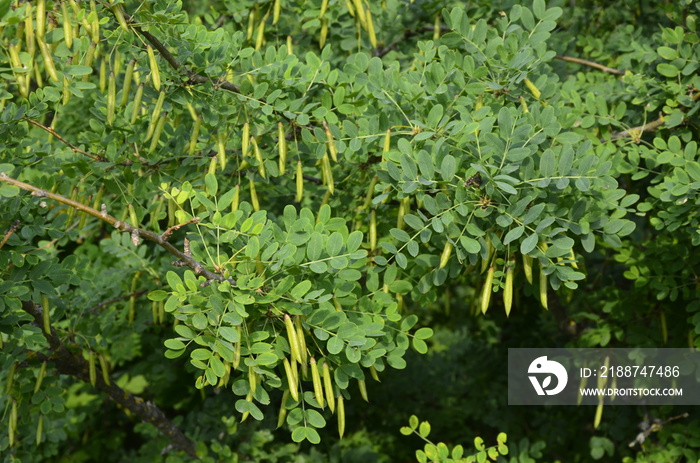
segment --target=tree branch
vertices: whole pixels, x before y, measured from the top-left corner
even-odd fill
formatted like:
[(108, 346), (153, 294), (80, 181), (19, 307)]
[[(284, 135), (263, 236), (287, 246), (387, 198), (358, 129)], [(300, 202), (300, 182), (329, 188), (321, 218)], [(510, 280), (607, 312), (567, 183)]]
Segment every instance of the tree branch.
[(65, 139), (60, 135), (53, 129), (49, 127), (43, 125), (37, 121), (25, 117), (25, 120), (49, 133), (63, 143), (70, 147), (74, 152), (82, 154), (96, 161), (105, 162), (110, 162), (109, 160), (101, 156), (90, 153), (83, 150), (74, 145)]
[(561, 55), (556, 55), (555, 58), (564, 61), (570, 62), (587, 66), (595, 68), (605, 72), (617, 75), (624, 75), (626, 71), (623, 71), (596, 63), (591, 61), (578, 58)]
[(93, 216), (113, 226), (119, 231), (132, 234), (132, 238), (139, 237), (155, 243), (163, 248), (194, 271), (196, 274), (205, 276), (209, 280), (226, 281), (236, 284), (231, 278), (227, 279), (206, 269), (202, 264), (173, 246), (162, 236), (148, 230), (142, 229), (121, 221), (110, 215), (104, 210), (101, 212), (83, 204), (65, 197), (9, 177), (4, 173), (0, 173), (0, 182), (4, 182), (18, 187), (24, 190), (32, 192), (32, 195), (40, 197), (47, 197), (62, 203)]
[[(122, 389), (112, 382), (107, 385), (101, 375), (96, 375), (95, 387), (109, 396), (112, 400), (141, 418), (143, 422), (152, 424), (169, 439), (173, 448), (184, 451), (193, 458), (197, 459), (195, 444), (176, 427), (155, 404), (140, 397), (133, 395)], [(53, 328), (49, 334), (42, 329), (42, 333), (49, 343), (52, 353), (47, 359), (55, 365), (59, 373), (73, 376), (85, 382), (90, 382), (89, 365), (85, 359), (70, 352), (62, 342)], [(32, 316), (39, 327), (43, 326), (42, 309), (31, 301), (22, 301), (22, 309)]]
[[(665, 123), (664, 118), (661, 116), (656, 120), (648, 123), (641, 126), (636, 127), (616, 133), (611, 136), (610, 140), (615, 140), (625, 138), (632, 138), (638, 140), (644, 132), (651, 132), (655, 131)], [(605, 143), (605, 139), (601, 138), (600, 141)]]

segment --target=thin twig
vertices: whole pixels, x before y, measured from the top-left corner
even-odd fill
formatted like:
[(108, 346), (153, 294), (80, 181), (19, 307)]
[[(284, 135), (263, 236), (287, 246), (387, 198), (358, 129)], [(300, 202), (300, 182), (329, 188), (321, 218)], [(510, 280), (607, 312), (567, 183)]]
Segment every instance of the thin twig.
[(57, 133), (53, 128), (47, 127), (43, 125), (37, 121), (27, 118), (25, 118), (28, 122), (42, 129), (52, 135), (60, 141), (70, 147), (74, 152), (82, 154), (96, 161), (103, 162), (109, 162), (109, 160), (101, 156), (90, 153), (79, 148), (70, 142)]
[(625, 71), (620, 70), (596, 63), (592, 61), (582, 59), (563, 55), (556, 55), (555, 58), (564, 61), (570, 62), (587, 66), (595, 68), (605, 72), (617, 75), (624, 75)]
[(95, 313), (102, 308), (111, 304), (134, 297), (137, 297), (147, 292), (147, 289), (143, 289), (121, 296), (102, 302), (91, 308), (87, 311), (94, 314)]
[(193, 223), (199, 223), (199, 218), (195, 217), (183, 223), (174, 225), (165, 230), (161, 235), (161, 240), (168, 241), (171, 236), (175, 231), (184, 226)]
[[(659, 119), (646, 124), (616, 133), (611, 136), (610, 140), (614, 140), (626, 138), (632, 138), (635, 140), (639, 140), (644, 132), (651, 132), (656, 131), (659, 127), (663, 126), (665, 122), (663, 117), (659, 117)], [(601, 138), (600, 141), (605, 142), (605, 138)]]
[(111, 225), (119, 231), (140, 237), (157, 244), (174, 256), (180, 261), (193, 270), (196, 274), (205, 276), (208, 280), (225, 281), (227, 279), (208, 270), (199, 262), (182, 252), (166, 241), (164, 241), (160, 235), (150, 231), (136, 227), (107, 214), (106, 210), (102, 212), (78, 202), (65, 197), (9, 177), (4, 173), (0, 173), (0, 181), (13, 185), (30, 192), (34, 195), (40, 197), (47, 197), (62, 203), (93, 216)]
[(16, 232), (19, 228), (20, 222), (19, 220), (16, 220), (11, 226), (8, 230), (6, 230), (3, 240), (0, 243), (0, 248), (2, 248), (8, 240), (12, 234)]
[[(169, 420), (156, 404), (134, 395), (117, 386), (114, 382), (106, 383), (101, 375), (96, 375), (95, 380), (95, 387), (105, 393), (110, 399), (141, 418), (143, 422), (152, 424), (169, 439), (173, 448), (184, 451), (191, 457), (197, 459), (195, 444), (179, 429)], [(52, 327), (49, 334), (42, 329), (42, 333), (48, 342), (51, 350), (50, 355), (38, 354), (38, 359), (52, 362), (59, 373), (73, 376), (87, 383), (90, 379), (88, 362), (82, 357), (71, 352), (63, 343), (57, 334), (56, 330)], [(37, 326), (43, 327), (42, 308), (30, 301), (22, 301), (22, 309), (33, 317)]]

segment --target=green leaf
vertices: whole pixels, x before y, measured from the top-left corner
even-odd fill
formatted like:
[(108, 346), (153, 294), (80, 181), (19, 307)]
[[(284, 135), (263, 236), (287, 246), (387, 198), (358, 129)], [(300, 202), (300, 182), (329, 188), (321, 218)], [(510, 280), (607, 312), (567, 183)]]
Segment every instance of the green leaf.
[(419, 435), (424, 438), (427, 438), (430, 433), (431, 429), (431, 428), (430, 424), (426, 421), (424, 421), (420, 423), (419, 430)]
[(12, 0), (1, 0), (0, 3), (0, 19), (3, 19), (9, 10)]
[(538, 243), (538, 236), (535, 232), (521, 242), (520, 250), (521, 254), (529, 254), (533, 250), (534, 250)]
[(540, 161), (540, 173), (542, 177), (547, 178), (551, 177), (555, 171), (556, 167), (555, 158), (554, 152), (550, 149), (546, 149), (542, 155)]
[(205, 176), (205, 185), (208, 196), (216, 196), (218, 189), (218, 182), (215, 174), (207, 173)]
[(160, 301), (164, 300), (168, 297), (168, 293), (162, 290), (153, 290), (155, 291), (151, 291), (148, 295), (148, 299), (152, 301)]
[(455, 174), (456, 170), (456, 163), (455, 159), (451, 154), (447, 154), (443, 159), (440, 170), (443, 180), (447, 182), (451, 181)]
[(426, 327), (425, 327), (418, 329), (413, 336), (419, 339), (429, 339), (433, 334), (433, 329)]
[(657, 49), (657, 53), (663, 58), (669, 60), (673, 60), (677, 58), (678, 56), (677, 51), (669, 47), (665, 46), (662, 46)]
[(290, 292), (291, 296), (296, 299), (300, 299), (311, 289), (312, 283), (308, 280), (304, 280), (295, 286)]
[(239, 342), (240, 338), (236, 329), (231, 327), (220, 327), (218, 332), (221, 337), (226, 340), (232, 343)]
[(485, 450), (485, 447), (484, 442), (482, 438), (477, 436), (477, 437), (474, 438), (474, 445), (476, 449), (476, 450), (481, 451)]
[(668, 63), (661, 63), (657, 65), (657, 71), (664, 76), (671, 78), (676, 77), (680, 72), (680, 70), (674, 66)]

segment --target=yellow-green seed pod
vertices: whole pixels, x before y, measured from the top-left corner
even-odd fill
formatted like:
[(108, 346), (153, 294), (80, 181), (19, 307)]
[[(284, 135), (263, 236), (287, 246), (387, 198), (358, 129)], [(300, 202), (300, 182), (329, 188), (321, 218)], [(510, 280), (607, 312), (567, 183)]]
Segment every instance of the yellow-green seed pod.
[(529, 113), (529, 109), (527, 103), (523, 97), (524, 96), (520, 96), (519, 99), (520, 102), (523, 109), (523, 113), (525, 114)]
[(337, 147), (336, 147), (334, 138), (326, 121), (324, 119), (323, 124), (324, 128), (326, 137), (326, 141), (328, 150), (334, 162), (338, 162), (337, 151)]
[(251, 394), (254, 394), (257, 388), (257, 380), (258, 382), (257, 374), (255, 371), (253, 366), (249, 366), (248, 368), (248, 372), (249, 388)]
[[(85, 66), (92, 67), (93, 62), (97, 45), (95, 42), (91, 42), (85, 55), (83, 59), (83, 65)], [(82, 80), (85, 82), (89, 80), (90, 75), (88, 74), (83, 76)]]
[(659, 315), (660, 317), (660, 321), (662, 336), (663, 344), (666, 345), (668, 339), (667, 322), (665, 314), (666, 313), (662, 310)]
[(488, 309), (492, 292), (492, 283), (495, 270), (494, 266), (490, 266), (486, 278), (482, 291), (481, 304), (481, 311), (484, 315)]
[(292, 360), (299, 363), (302, 361), (300, 344), (298, 339), (296, 330), (293, 322), (291, 318), (288, 314), (285, 314), (283, 318), (287, 333), (287, 338), (290, 345), (290, 349), (291, 355)]
[(452, 253), (453, 247), (452, 243), (448, 239), (446, 242), (441, 255), (439, 269), (443, 269), (448, 263)]
[(344, 397), (341, 392), (338, 397), (338, 411), (337, 415), (338, 423), (338, 430), (340, 438), (342, 438), (344, 434), (345, 430), (345, 416), (344, 401)]
[[(139, 224), (136, 212), (134, 207), (132, 203), (129, 203), (127, 206), (132, 227), (138, 227)], [(133, 292), (134, 288), (132, 288)]]
[(266, 22), (268, 15), (266, 14), (262, 19), (260, 23), (257, 28), (256, 36), (255, 49), (258, 50), (262, 47), (264, 40), (264, 35)]
[(367, 402), (369, 402), (368, 397), (365, 380), (359, 380), (358, 378), (358, 385), (361, 397)]
[(115, 116), (116, 98), (116, 87), (115, 76), (113, 72), (110, 72), (108, 80), (107, 105), (107, 121), (108, 125), (112, 125)]
[(435, 18), (434, 25), (433, 41), (437, 41), (440, 37), (441, 25), (440, 27), (441, 21), (440, 22), (441, 17), (441, 13), (437, 13)]
[(256, 211), (256, 212), (260, 210), (260, 206), (258, 197), (253, 179), (249, 179), (249, 184), (251, 199), (251, 203), (253, 207), (254, 211)]
[(120, 26), (125, 32), (129, 33), (130, 31), (127, 23), (125, 18), (123, 8), (121, 4), (119, 4), (112, 7), (112, 11)]
[(239, 184), (234, 187), (234, 193), (231, 204), (231, 211), (233, 212), (237, 211), (239, 207), (240, 189), (240, 184)]
[(324, 399), (324, 394), (320, 376), (317, 363), (313, 355), (310, 360), (312, 379), (315, 397), (321, 409), (323, 409), (325, 404)]
[(281, 11), (281, 1), (279, 0), (275, 0), (273, 7), (273, 19), (272, 24), (275, 25), (277, 24)]
[(45, 0), (36, 0), (36, 37), (42, 39), (43, 39), (45, 35), (46, 25), (46, 9)]
[(161, 114), (161, 110), (164, 103), (165, 95), (165, 91), (160, 92), (153, 110), (147, 131), (144, 141), (148, 141), (151, 137), (159, 120)]
[(377, 210), (373, 209), (370, 214), (369, 237), (370, 251), (374, 251), (376, 247), (377, 243), (376, 217), (376, 211)]
[(8, 430), (9, 446), (12, 447), (15, 441), (15, 434), (17, 423), (18, 418), (17, 407), (17, 402), (14, 400), (12, 400), (12, 404), (9, 416), (8, 425)]
[(325, 395), (328, 406), (332, 413), (336, 412), (335, 411), (335, 397), (329, 368), (328, 364), (325, 360), (322, 367)]
[(43, 58), (45, 66), (46, 71), (52, 81), (57, 82), (59, 81), (59, 79), (52, 56), (50, 48), (44, 40), (37, 37), (37, 42)]
[(107, 70), (107, 60), (104, 58), (100, 60), (99, 79), (99, 84), (100, 92), (104, 94), (107, 88), (107, 79), (108, 75)]
[(334, 189), (334, 181), (330, 161), (328, 154), (325, 154), (321, 160), (322, 166), (322, 171), (326, 186), (328, 187), (328, 191), (333, 195)]
[(376, 368), (372, 365), (369, 369), (372, 377), (375, 381), (380, 382)]
[(532, 266), (533, 261), (532, 257), (526, 254), (522, 255), (523, 268), (526, 279), (531, 285), (533, 281)]
[(319, 18), (323, 18), (327, 10), (329, 0), (322, 0), (322, 2), (320, 10)]
[(391, 129), (387, 129), (384, 140), (382, 153), (382, 161), (385, 161), (384, 153), (386, 153), (390, 151), (391, 141)]
[(202, 123), (202, 117), (200, 114), (197, 118), (193, 126), (193, 130), (190, 138), (188, 154), (191, 156), (194, 155), (196, 148), (200, 130)]
[(540, 299), (542, 306), (546, 309), (548, 309), (548, 300), (547, 296), (548, 284), (548, 278), (544, 271), (543, 266), (540, 270), (539, 287)]
[(120, 101), (119, 106), (124, 106), (128, 102), (133, 75), (134, 68), (136, 61), (134, 58), (129, 63), (126, 68), (125, 75), (122, 88), (122, 96)]
[(367, 30), (370, 42), (373, 48), (377, 49), (377, 42), (376, 35), (372, 19), (371, 12), (368, 7), (365, 12), (366, 16), (367, 24)]
[[(241, 423), (245, 421), (249, 415), (249, 413), (250, 412), (246, 411), (242, 414), (241, 422), (240, 420)], [(253, 397), (252, 393), (249, 392), (246, 397), (246, 401), (251, 402), (252, 402), (253, 398)]]
[(94, 15), (92, 20), (91, 25), (92, 38), (94, 42), (99, 43), (100, 41), (100, 23), (97, 11), (95, 0), (90, 0), (91, 14)]
[(363, 29), (367, 30), (367, 22), (364, 8), (362, 4), (362, 0), (353, 0), (354, 6), (355, 12), (356, 10), (357, 17)]
[(368, 208), (371, 203), (371, 201), (373, 197), (374, 190), (378, 181), (378, 176), (374, 175), (371, 180), (367, 190), (363, 204), (361, 207), (361, 210)]
[(255, 19), (257, 10), (255, 9), (254, 9), (250, 11), (248, 21), (247, 32), (246, 36), (247, 40), (251, 40), (255, 29)]
[(253, 148), (254, 156), (258, 162), (258, 170), (262, 178), (265, 179), (266, 175), (263, 158), (262, 157), (261, 151), (254, 136), (250, 140)]
[(217, 133), (217, 157), (220, 167), (222, 171), (225, 169), (227, 160), (226, 155), (226, 144), (227, 134), (225, 130), (222, 130)]
[(154, 152), (157, 147), (161, 135), (167, 118), (168, 114), (167, 112), (163, 112), (158, 121), (155, 128), (154, 132), (148, 152), (149, 154)]
[(151, 80), (156, 91), (160, 91), (161, 84), (161, 80), (157, 60), (153, 50), (151, 46), (147, 45), (146, 47), (149, 60), (149, 66), (151, 73)]
[(295, 401), (299, 402), (298, 387), (294, 376), (292, 370), (289, 360), (285, 356), (283, 363), (286, 375), (289, 385), (289, 390), (292, 397)]
[(238, 335), (238, 339), (240, 340), (236, 342), (234, 346), (234, 357), (232, 365), (235, 371), (238, 367), (240, 363), (241, 355), (241, 345), (242, 347), (241, 338), (241, 327), (239, 324), (236, 328)]
[(47, 361), (43, 361), (38, 374), (34, 389), (34, 394), (38, 393), (41, 387), (44, 378), (46, 373), (47, 363)]
[(243, 127), (242, 136), (242, 146), (241, 157), (247, 157), (249, 153), (250, 135), (250, 126), (248, 122), (246, 122)]
[(286, 402), (287, 399), (290, 393), (289, 390), (285, 390), (282, 397), (280, 409), (278, 416), (277, 429), (279, 429), (285, 422), (287, 414), (287, 410), (285, 406)]
[(602, 419), (602, 416), (604, 404), (604, 403), (601, 397), (597, 406), (595, 415), (594, 420), (594, 428), (595, 430), (599, 426)]
[(88, 353), (89, 375), (89, 379), (92, 386), (95, 387), (96, 385), (96, 373), (95, 358), (94, 353), (91, 349)]
[(299, 363), (303, 366), (306, 365), (308, 359), (306, 341), (302, 323), (301, 319), (298, 315), (294, 321), (295, 328), (296, 332), (296, 338), (299, 347), (300, 361)]
[(207, 173), (210, 174), (215, 175), (216, 173), (216, 168), (218, 164), (218, 162), (217, 157), (212, 157), (212, 158), (209, 165)]
[(70, 82), (65, 73), (62, 78), (62, 104), (63, 106), (67, 106), (70, 101), (71, 93), (69, 88), (70, 86)]
[(110, 376), (109, 377), (110, 372), (109, 365), (106, 359), (102, 354), (98, 354), (98, 358), (102, 375), (103, 380), (106, 385), (111, 385)]
[(158, 324), (158, 316), (159, 318), (158, 309), (158, 305), (157, 301), (152, 301), (152, 308), (151, 306), (152, 312), (152, 316), (153, 322), (154, 324)]
[(405, 206), (405, 201), (402, 199), (399, 204), (399, 206), (397, 216), (397, 223), (396, 228), (401, 229), (403, 229), (405, 224), (404, 219), (406, 213)]
[(541, 94), (540, 90), (527, 78), (523, 80), (525, 84), (535, 98), (539, 100), (541, 95)]
[(136, 300), (135, 296), (131, 296), (129, 299), (129, 304), (127, 318), (128, 322), (130, 325), (133, 323), (135, 316), (135, 306)]
[(51, 334), (50, 311), (50, 301), (46, 296), (42, 295), (41, 297), (42, 309), (42, 314), (43, 328), (45, 333), (49, 335)]
[(515, 260), (511, 260), (507, 265), (506, 270), (506, 275), (505, 286), (503, 294), (505, 311), (508, 317), (511, 310), (513, 299), (513, 280), (515, 264)]
[(41, 443), (43, 435), (43, 414), (40, 414), (38, 420), (37, 428), (36, 433), (36, 444), (38, 447)]
[(569, 256), (572, 262), (571, 261), (571, 265), (574, 269), (578, 270), (578, 265), (576, 261), (576, 257), (574, 252), (572, 248), (570, 251), (570, 255)]
[(292, 55), (293, 53), (293, 44), (291, 36), (287, 36), (287, 51), (289, 55)]
[(61, 9), (63, 21), (63, 27), (65, 44), (68, 49), (72, 49), (73, 36), (74, 32), (73, 31), (72, 23), (69, 17), (67, 6), (65, 2), (61, 2)]
[(295, 384), (297, 384), (299, 381), (298, 368), (298, 363), (294, 361), (291, 361), (290, 363), (291, 369)]
[(302, 202), (304, 187), (303, 170), (301, 161), (298, 160), (296, 170), (296, 192), (295, 201), (298, 203)]
[(286, 168), (287, 148), (284, 126), (281, 121), (278, 124), (278, 157), (279, 155), (278, 164), (278, 168), (280, 175), (284, 174)]
[(494, 252), (494, 248), (491, 242), (489, 236), (488, 238), (488, 234), (485, 239), (487, 246), (487, 257), (486, 259), (482, 259), (480, 273), (482, 273), (487, 270), (490, 264), (491, 264), (492, 258)]
[(346, 8), (347, 8), (349, 13), (353, 18), (356, 16), (355, 13), (355, 9), (353, 5), (353, 0), (346, 0), (345, 2)]
[(321, 18), (321, 27), (319, 35), (319, 48), (322, 49), (325, 45), (327, 39), (329, 28), (327, 19), (323, 18), (322, 20)]
[(31, 57), (34, 57), (36, 50), (36, 44), (34, 28), (33, 17), (31, 14), (31, 4), (27, 2), (27, 9), (26, 13), (27, 15), (24, 22), (24, 28), (27, 51)]
[(140, 83), (137, 88), (133, 103), (132, 112), (130, 122), (132, 125), (135, 124), (137, 118), (141, 108), (141, 103), (143, 95), (144, 87), (144, 83)]

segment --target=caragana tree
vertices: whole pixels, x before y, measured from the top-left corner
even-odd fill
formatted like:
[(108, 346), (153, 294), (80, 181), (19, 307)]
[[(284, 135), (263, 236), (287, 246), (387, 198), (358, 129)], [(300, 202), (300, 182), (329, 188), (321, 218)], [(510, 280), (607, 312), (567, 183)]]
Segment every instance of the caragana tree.
[[(597, 59), (613, 67), (564, 55), (564, 48), (593, 50), (600, 44), (576, 43), (576, 27), (562, 18), (564, 4), (503, 5), (503, 12), (487, 2), (328, 1), (182, 2), (4, 0), (0, 2), (0, 106), (0, 209), (4, 233), (0, 246), (0, 324), (3, 434), (0, 449), (9, 461), (38, 461), (64, 454), (76, 461), (104, 454), (105, 460), (137, 455), (147, 462), (166, 452), (169, 460), (247, 458), (266, 460), (271, 427), (285, 428), (285, 441), (319, 443), (330, 419), (343, 437), (346, 417), (368, 406), (367, 382), (404, 368), (409, 349), (425, 354), (434, 330), (426, 324), (431, 309), (448, 301), (473, 317), (530, 317), (568, 298), (576, 311), (572, 323), (588, 320), (593, 325), (572, 342), (578, 346), (636, 345), (648, 332), (628, 340), (618, 329), (632, 318), (628, 308), (595, 308), (579, 288), (591, 269), (613, 257), (641, 298), (691, 302), (698, 269), (697, 253), (664, 254), (670, 239), (692, 249), (700, 243), (698, 208), (700, 183), (696, 115), (699, 103), (697, 7), (687, 0), (669, 15), (678, 25), (659, 27), (649, 43), (622, 50), (619, 63), (601, 48)], [(418, 460), (503, 459), (508, 450), (504, 433), (485, 444), (478, 438), (475, 452), (428, 443)], [(406, 431), (427, 438), (431, 426), (412, 417)], [(700, 321), (670, 320), (685, 340)], [(297, 447), (278, 446), (275, 458), (293, 458)], [(269, 423), (267, 434), (251, 430), (253, 419)], [(663, 318), (664, 342), (669, 338), (665, 313), (656, 306), (649, 310)], [(96, 423), (118, 431), (111, 434), (93, 429)], [(149, 437), (135, 447), (131, 433)], [(615, 283), (590, 294), (615, 291)], [(423, 378), (439, 388), (440, 378)], [(107, 415), (102, 424), (90, 414)]]

